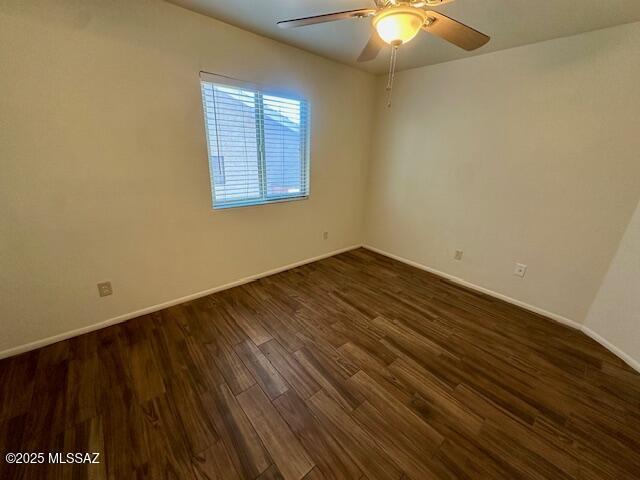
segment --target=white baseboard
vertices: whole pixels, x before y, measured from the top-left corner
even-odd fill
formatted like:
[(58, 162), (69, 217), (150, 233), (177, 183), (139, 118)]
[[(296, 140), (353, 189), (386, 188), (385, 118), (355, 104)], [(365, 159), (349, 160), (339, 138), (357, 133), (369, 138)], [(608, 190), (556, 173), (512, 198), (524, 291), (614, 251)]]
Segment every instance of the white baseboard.
[(587, 326), (583, 326), (582, 329), (583, 332), (594, 340), (599, 343), (621, 359), (631, 367), (640, 373), (640, 362), (616, 346), (611, 343), (599, 334), (594, 331)]
[(527, 303), (474, 284), (460, 278), (432, 268), (366, 244), (363, 247), (374, 252), (447, 279), (457, 284), (488, 295), (520, 307), (543, 316), (574, 329), (581, 331), (599, 343), (621, 359), (636, 371), (640, 372), (640, 363), (632, 357), (589, 328), (573, 320)]
[(118, 316), (93, 324), (42, 339), (5, 350), (0, 352), (0, 359), (16, 355), (52, 344), (64, 340), (100, 329), (173, 306), (178, 304), (183, 303), (221, 291), (235, 287), (265, 277), (288, 270), (361, 247), (361, 245), (357, 244), (303, 260), (243, 278), (232, 282), (195, 293)]

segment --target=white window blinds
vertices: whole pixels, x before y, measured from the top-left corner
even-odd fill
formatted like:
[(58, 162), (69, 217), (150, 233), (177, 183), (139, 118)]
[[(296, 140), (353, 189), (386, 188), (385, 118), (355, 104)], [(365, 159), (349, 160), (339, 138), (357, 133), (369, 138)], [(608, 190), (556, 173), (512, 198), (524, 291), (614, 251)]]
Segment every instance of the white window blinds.
[(257, 88), (222, 77), (201, 73), (201, 84), (211, 180), (213, 205), (215, 209), (268, 203), (308, 197), (309, 192), (309, 112), (307, 100), (268, 93)]

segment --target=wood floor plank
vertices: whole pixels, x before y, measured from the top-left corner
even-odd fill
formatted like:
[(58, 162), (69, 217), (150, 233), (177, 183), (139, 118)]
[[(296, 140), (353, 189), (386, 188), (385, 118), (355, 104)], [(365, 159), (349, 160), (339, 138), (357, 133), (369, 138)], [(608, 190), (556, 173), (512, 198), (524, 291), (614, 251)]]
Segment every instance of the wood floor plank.
[(321, 469), (317, 467), (314, 467), (304, 478), (304, 480), (323, 480), (327, 478), (324, 474), (323, 474)]
[[(135, 396), (128, 386), (124, 385), (120, 387), (114, 387), (105, 392), (106, 397), (105, 402), (111, 406), (102, 413), (104, 440), (104, 458), (109, 479), (125, 478), (134, 476), (136, 471), (144, 469), (154, 452), (162, 451), (159, 445), (161, 434), (147, 436), (148, 432), (162, 432), (162, 428), (157, 414), (150, 402), (143, 406), (138, 404)], [(136, 452), (135, 456), (130, 454)]]
[(322, 360), (322, 356), (312, 353), (308, 348), (303, 348), (294, 353), (294, 357), (303, 367), (326, 392), (345, 409), (349, 411), (357, 407), (363, 400), (362, 395), (357, 392), (337, 370), (331, 363)]
[[(530, 431), (529, 426), (523, 424), (477, 392), (465, 386), (461, 386), (456, 389), (455, 396), (486, 418), (482, 428), (480, 438), (486, 441), (488, 436), (492, 436), (496, 441), (508, 447), (509, 442), (517, 442), (534, 454), (539, 456), (545, 460), (537, 463), (540, 469), (549, 465), (561, 471), (569, 478), (577, 474), (578, 462), (572, 453), (561, 450), (555, 447), (549, 442)], [(502, 440), (509, 437), (510, 441)], [(502, 455), (506, 457), (504, 450)]]
[(71, 452), (84, 454), (88, 452), (93, 460), (93, 454), (97, 452), (98, 456), (94, 459), (99, 463), (81, 463), (65, 465), (63, 468), (62, 477), (71, 479), (104, 480), (107, 478), (106, 465), (102, 456), (105, 448), (104, 443), (104, 436), (102, 420), (102, 416), (97, 416), (75, 425), (64, 432), (64, 452)]
[(196, 338), (203, 343), (209, 343), (215, 339), (218, 333), (212, 321), (215, 316), (215, 309), (211, 303), (205, 297), (194, 300), (182, 305), (178, 305), (167, 310), (177, 309), (181, 312), (181, 316), (185, 319), (188, 326), (187, 336)]
[(294, 392), (290, 391), (275, 399), (274, 405), (301, 442), (312, 459), (320, 468), (325, 473), (324, 477), (328, 479), (340, 480), (359, 479), (362, 473), (356, 464), (343, 448), (329, 433), (325, 427), (312, 416), (306, 404)]
[(380, 338), (370, 335), (371, 330), (361, 328), (358, 324), (354, 324), (346, 320), (333, 323), (331, 327), (341, 332), (346, 336), (349, 336), (349, 341), (357, 345), (385, 364), (389, 364), (394, 361), (397, 357), (393, 352), (380, 342)]
[(239, 304), (241, 305), (229, 306), (228, 305), (227, 310), (236, 323), (245, 333), (252, 342), (258, 346), (272, 339), (273, 338), (260, 322), (259, 316), (244, 304)]
[(83, 358), (74, 358), (69, 361), (67, 384), (65, 412), (67, 426), (72, 426), (94, 417), (98, 415), (100, 410), (101, 393), (99, 360), (97, 354), (95, 353)]
[[(66, 404), (68, 400), (66, 395), (69, 359), (66, 354), (59, 356), (61, 350), (54, 347), (48, 347), (40, 351), (32, 395), (25, 419), (25, 430), (26, 440), (29, 447), (39, 443), (41, 437), (45, 444), (51, 436), (60, 432), (66, 428)], [(19, 385), (14, 383), (13, 388), (18, 389)]]
[(261, 345), (260, 349), (271, 363), (293, 388), (301, 398), (306, 399), (317, 392), (321, 388), (318, 384), (308, 372), (302, 367), (298, 361), (294, 358), (274, 339)]
[(395, 433), (398, 426), (394, 424), (392, 419), (387, 417), (388, 411), (380, 412), (366, 401), (353, 411), (352, 416), (384, 451), (409, 477), (415, 480), (434, 477), (435, 475), (430, 465), (430, 459), (435, 452), (435, 448), (427, 442), (423, 444), (414, 437), (410, 438), (404, 435), (400, 436)]
[(264, 447), (260, 438), (241, 407), (227, 385), (223, 384), (218, 386), (216, 391), (212, 392), (208, 403), (215, 417), (215, 425), (225, 445), (237, 472), (242, 479), (252, 480), (268, 468), (272, 463), (271, 457)]
[[(196, 391), (201, 394), (209, 391), (215, 388), (214, 386), (225, 382), (224, 377), (220, 371), (215, 360), (211, 356), (208, 345), (203, 343), (194, 337), (186, 337), (183, 345), (185, 359), (180, 377), (186, 377), (187, 380)], [(164, 383), (172, 384), (172, 379), (170, 379)]]
[[(142, 405), (144, 415), (145, 425), (143, 429), (138, 429), (135, 433), (141, 437), (141, 442), (146, 442), (146, 462), (137, 468), (136, 472), (151, 471), (153, 476), (164, 470), (177, 478), (189, 478), (193, 473), (191, 461), (190, 437), (187, 433), (183, 424), (180, 419), (179, 409), (169, 392), (160, 396), (155, 397)], [(160, 463), (155, 459), (160, 458)]]
[(337, 348), (325, 339), (324, 335), (317, 331), (312, 331), (305, 329), (298, 333), (298, 337), (302, 339), (304, 343), (304, 347), (307, 352), (320, 359), (320, 361), (336, 373), (346, 379), (352, 376), (359, 368), (340, 353), (339, 348), (348, 342), (340, 342), (340, 346)]
[(261, 302), (261, 310), (260, 310), (262, 321), (269, 333), (290, 353), (295, 351), (302, 347), (303, 344), (296, 334), (296, 330), (298, 327), (297, 323), (291, 314), (286, 312), (269, 298)]
[(132, 382), (133, 389), (136, 394), (139, 401), (144, 402), (158, 396), (163, 395), (165, 391), (165, 387), (150, 344), (143, 340), (134, 343), (130, 346), (128, 358), (129, 376)]
[(254, 385), (256, 381), (235, 351), (221, 341), (218, 341), (207, 345), (211, 361), (221, 373), (234, 394), (238, 394)]
[(276, 465), (275, 464), (270, 467), (258, 477), (257, 478), (256, 480), (284, 480), (284, 477), (280, 472)]
[(285, 392), (289, 389), (289, 385), (267, 358), (251, 340), (247, 340), (235, 346), (235, 350), (255, 379), (272, 400)]
[[(0, 422), (25, 413), (30, 405), (33, 392), (34, 381), (37, 365), (38, 356), (37, 352), (30, 352), (5, 360), (5, 367), (0, 370)], [(17, 384), (22, 386), (18, 391), (13, 390)]]
[(256, 385), (237, 396), (238, 401), (269, 452), (285, 480), (298, 480), (304, 477), (315, 465), (303, 447), (261, 389)]
[(435, 450), (444, 440), (443, 436), (417, 415), (415, 414), (364, 372), (358, 372), (351, 380), (366, 399), (368, 403), (382, 413), (390, 422), (394, 427), (400, 429), (403, 435), (410, 439), (413, 442), (417, 442), (428, 448)]
[(389, 370), (395, 374), (399, 379), (409, 385), (425, 399), (446, 415), (451, 417), (463, 427), (474, 433), (478, 433), (483, 423), (483, 418), (467, 408), (453, 396), (453, 390), (450, 390), (447, 386), (417, 364), (410, 362), (410, 360), (398, 359), (389, 366)]
[(307, 401), (312, 411), (327, 427), (358, 465), (362, 472), (370, 478), (383, 479), (400, 479), (403, 473), (382, 448), (381, 449), (371, 436), (367, 433), (331, 398), (325, 393), (322, 389)]
[(233, 346), (243, 341), (248, 338), (246, 334), (237, 324), (225, 308), (223, 302), (219, 300), (215, 300), (210, 297), (209, 298), (212, 303), (212, 307), (215, 309), (215, 316), (212, 323), (212, 327), (217, 331), (219, 337), (223, 338), (227, 344)]
[(222, 440), (219, 440), (207, 449), (192, 457), (192, 463), (196, 480), (236, 480), (239, 476), (230, 458)]
[(175, 406), (177, 414), (192, 455), (195, 455), (205, 450), (217, 442), (220, 438), (214, 425), (215, 421), (213, 414), (204, 405), (200, 394), (186, 378), (181, 381), (177, 379), (170, 384), (166, 393)]

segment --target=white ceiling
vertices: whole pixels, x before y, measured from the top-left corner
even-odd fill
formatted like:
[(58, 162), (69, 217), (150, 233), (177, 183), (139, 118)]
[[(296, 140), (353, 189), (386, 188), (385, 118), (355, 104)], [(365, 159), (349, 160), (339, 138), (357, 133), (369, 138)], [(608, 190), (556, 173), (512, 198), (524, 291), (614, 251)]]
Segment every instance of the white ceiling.
[[(456, 0), (451, 3), (440, 6), (437, 10), (491, 36), (490, 43), (473, 52), (466, 52), (440, 39), (421, 32), (416, 39), (401, 48), (397, 68), (404, 69), (427, 65), (589, 31), (640, 20), (640, 0), (550, 0), (537, 2), (529, 0)], [(173, 3), (262, 35), (374, 73), (384, 73), (388, 65), (388, 49), (384, 50), (375, 61), (357, 64), (356, 59), (367, 41), (371, 30), (371, 19), (347, 20), (285, 30), (276, 27), (276, 21), (373, 6), (373, 0), (167, 0)]]

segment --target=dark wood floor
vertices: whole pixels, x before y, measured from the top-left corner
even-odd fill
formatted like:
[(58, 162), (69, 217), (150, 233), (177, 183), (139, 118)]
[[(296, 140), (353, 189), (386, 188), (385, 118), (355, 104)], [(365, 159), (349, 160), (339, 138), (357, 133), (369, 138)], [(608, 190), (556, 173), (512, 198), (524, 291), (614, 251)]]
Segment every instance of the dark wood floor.
[(640, 376), (589, 338), (529, 312), (461, 288), (435, 276), (361, 249), (353, 251), (0, 362), (0, 452), (23, 452), (101, 452), (99, 465), (9, 465), (0, 459), (0, 478), (137, 479), (141, 478), (350, 479), (627, 479), (640, 479)]

